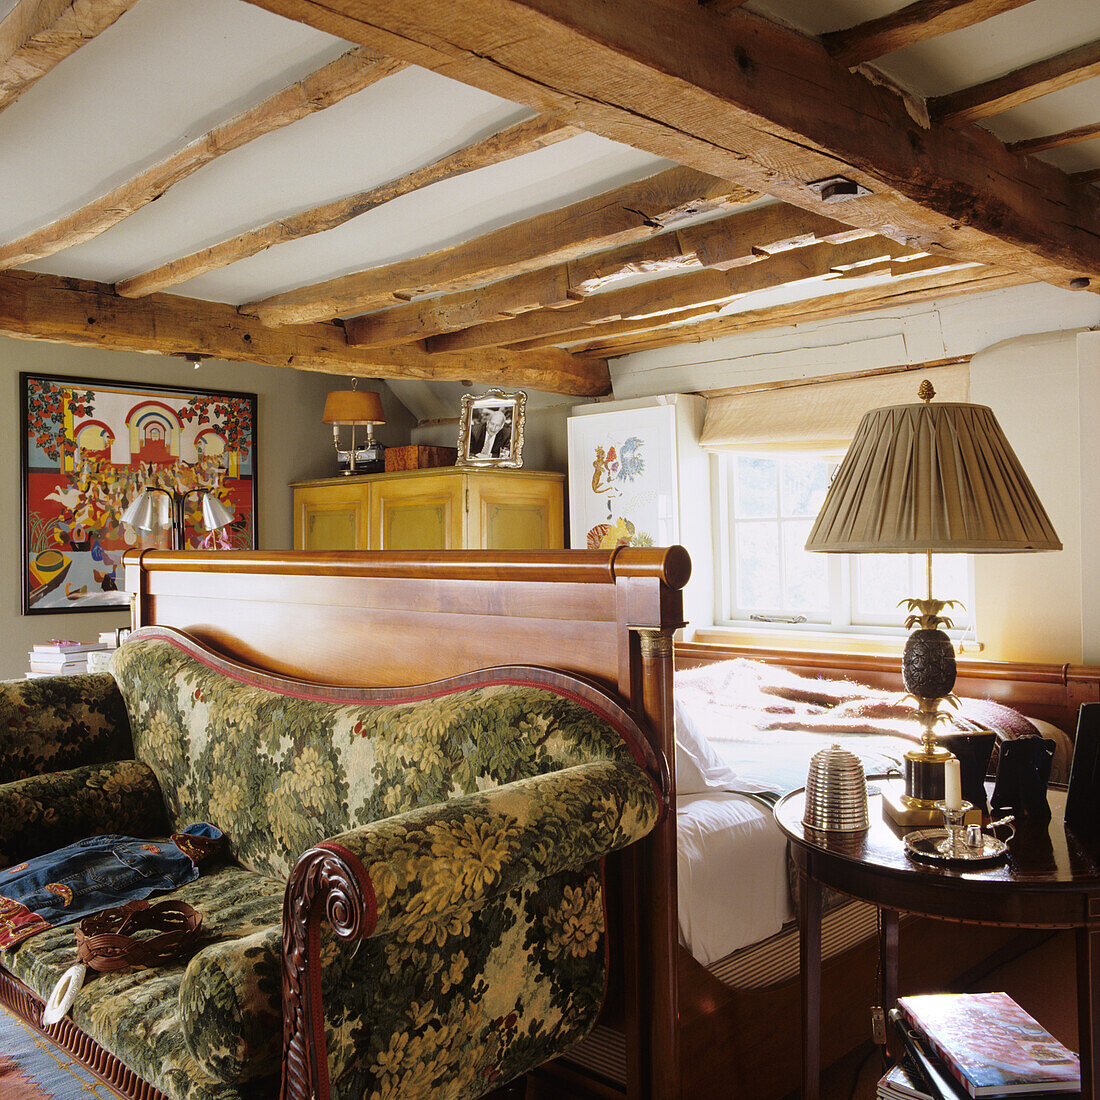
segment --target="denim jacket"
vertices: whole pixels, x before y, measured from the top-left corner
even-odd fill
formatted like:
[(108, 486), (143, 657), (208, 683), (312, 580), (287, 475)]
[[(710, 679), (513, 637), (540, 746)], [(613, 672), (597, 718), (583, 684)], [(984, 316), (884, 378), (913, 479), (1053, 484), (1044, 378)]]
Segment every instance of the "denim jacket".
[(96, 836), (0, 871), (0, 949), (7, 949), (50, 927), (73, 922), (88, 915), (180, 886), (198, 877), (200, 863), (219, 849), (224, 835), (211, 824), (194, 824), (164, 842), (114, 835)]

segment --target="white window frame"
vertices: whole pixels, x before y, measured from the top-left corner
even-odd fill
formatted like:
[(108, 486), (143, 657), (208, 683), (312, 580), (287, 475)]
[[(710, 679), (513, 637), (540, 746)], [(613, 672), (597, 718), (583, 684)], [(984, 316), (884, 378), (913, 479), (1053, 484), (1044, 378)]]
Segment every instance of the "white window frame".
[[(787, 456), (832, 458), (839, 462), (842, 453), (832, 449), (820, 451), (740, 451), (714, 455), (712, 463), (712, 505), (715, 575), (715, 627), (748, 629), (753, 631), (903, 636), (909, 632), (903, 627), (908, 612), (900, 606), (894, 614), (867, 615), (855, 623), (856, 572), (862, 555), (825, 554), (830, 597), (828, 616), (807, 616), (807, 622), (797, 623), (752, 620), (750, 613), (780, 616), (801, 613), (782, 609), (741, 609), (736, 606), (734, 491), (732, 473), (734, 461), (740, 455), (780, 460)], [(946, 614), (960, 625), (946, 632), (957, 640), (974, 637), (975, 614), (972, 609), (974, 590), (974, 556), (968, 555), (966, 568), (967, 592), (935, 593), (938, 597), (960, 599), (967, 609), (953, 617), (949, 608)], [(914, 555), (911, 564), (912, 596), (923, 598), (927, 593), (924, 561)], [(782, 523), (782, 516), (772, 521)]]

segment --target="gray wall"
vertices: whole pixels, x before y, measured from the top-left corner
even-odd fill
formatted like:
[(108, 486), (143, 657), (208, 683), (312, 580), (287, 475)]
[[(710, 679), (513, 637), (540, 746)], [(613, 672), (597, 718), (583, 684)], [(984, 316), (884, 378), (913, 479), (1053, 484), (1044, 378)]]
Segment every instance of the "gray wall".
[[(335, 475), (336, 468), (330, 428), (320, 422), (328, 389), (347, 388), (349, 379), (319, 373), (210, 360), (197, 370), (185, 361), (170, 357), (125, 353), (0, 337), (0, 384), (4, 397), (0, 435), (0, 513), (4, 518), (0, 540), (0, 559), (4, 564), (0, 582), (0, 678), (19, 677), (27, 670), (27, 652), (32, 644), (58, 637), (94, 640), (99, 632), (128, 624), (128, 611), (22, 616), (21, 608), (22, 562), (21, 558), (19, 373), (23, 371), (113, 380), (252, 392), (258, 395), (258, 539), (260, 549), (288, 549), (293, 545), (290, 481)], [(381, 392), (388, 422), (377, 433), (383, 443), (407, 443), (413, 424), (412, 418), (382, 383), (365, 380), (361, 385)]]

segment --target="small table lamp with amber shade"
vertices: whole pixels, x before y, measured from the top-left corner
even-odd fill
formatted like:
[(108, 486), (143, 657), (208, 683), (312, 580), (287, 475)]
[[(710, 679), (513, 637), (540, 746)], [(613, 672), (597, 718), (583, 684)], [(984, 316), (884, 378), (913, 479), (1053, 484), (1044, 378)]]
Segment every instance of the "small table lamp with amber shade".
[(954, 756), (936, 742), (935, 727), (947, 717), (942, 704), (953, 701), (956, 666), (953, 644), (941, 628), (952, 624), (942, 613), (955, 603), (932, 596), (932, 554), (1055, 551), (1063, 548), (1044, 509), (990, 408), (958, 402), (933, 403), (934, 391), (927, 379), (919, 388), (920, 403), (875, 409), (863, 416), (850, 447), (837, 470), (806, 544), (806, 550), (842, 553), (924, 553), (927, 559), (928, 597), (905, 600), (911, 613), (905, 626), (917, 626), (907, 641), (903, 658), (903, 682), (916, 703), (922, 734), (921, 747), (905, 754), (905, 794), (884, 800), (887, 812), (902, 826), (918, 826), (940, 821), (934, 804), (944, 798), (944, 763)]
[[(373, 425), (386, 423), (380, 396), (375, 391), (357, 389), (357, 379), (353, 379), (351, 390), (335, 390), (328, 393), (322, 419), (324, 423), (333, 425), (333, 440), (339, 460), (341, 453), (339, 431), (340, 425), (350, 425), (352, 429), (351, 444), (349, 452), (349, 466), (345, 474), (378, 472), (384, 469), (384, 447), (373, 439)], [(364, 461), (357, 466), (356, 428), (360, 425), (367, 425), (367, 443), (361, 450)]]

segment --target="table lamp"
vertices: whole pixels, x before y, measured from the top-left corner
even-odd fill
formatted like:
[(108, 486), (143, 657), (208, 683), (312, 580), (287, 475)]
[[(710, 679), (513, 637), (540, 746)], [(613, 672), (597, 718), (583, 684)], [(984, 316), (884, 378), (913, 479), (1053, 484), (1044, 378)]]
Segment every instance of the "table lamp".
[[(352, 389), (331, 391), (327, 396), (322, 419), (324, 423), (333, 425), (333, 438), (338, 457), (341, 453), (339, 435), (340, 425), (351, 425), (352, 437), (349, 455), (349, 467), (344, 473), (349, 475), (361, 472), (376, 472), (384, 469), (384, 447), (373, 440), (373, 425), (386, 423), (381, 400), (377, 393), (369, 390), (360, 391), (356, 388), (357, 380), (353, 380)], [(367, 430), (367, 442), (363, 450), (365, 461), (361, 466), (357, 466), (357, 452), (355, 440), (355, 427), (366, 424)]]
[(921, 402), (872, 410), (862, 418), (851, 445), (836, 472), (806, 544), (806, 550), (842, 553), (924, 553), (927, 559), (928, 597), (906, 600), (910, 614), (905, 627), (917, 627), (907, 641), (903, 657), (903, 682), (916, 703), (922, 732), (921, 747), (905, 754), (905, 794), (885, 797), (886, 812), (904, 827), (940, 823), (935, 804), (945, 795), (944, 764), (954, 756), (936, 742), (935, 727), (948, 718), (941, 705), (953, 700), (956, 666), (953, 644), (941, 628), (952, 624), (942, 613), (956, 602), (932, 597), (932, 554), (1060, 550), (1062, 546), (1045, 511), (990, 408), (966, 403), (933, 403), (934, 387), (925, 379), (917, 392)]

